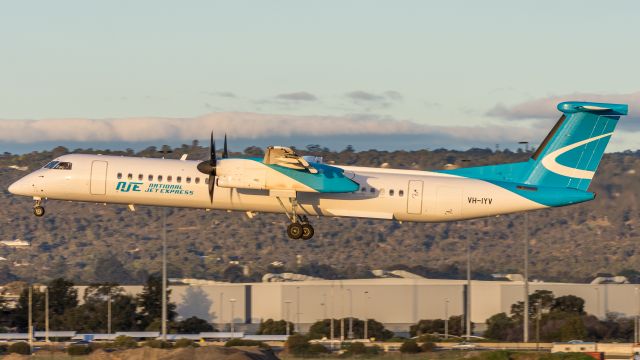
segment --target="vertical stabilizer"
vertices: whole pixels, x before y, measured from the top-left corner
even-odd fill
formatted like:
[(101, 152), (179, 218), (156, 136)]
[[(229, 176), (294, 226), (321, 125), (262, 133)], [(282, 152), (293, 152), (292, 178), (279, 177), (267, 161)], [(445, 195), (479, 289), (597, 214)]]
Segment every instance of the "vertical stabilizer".
[(563, 114), (529, 161), (530, 171), (524, 182), (533, 185), (556, 187), (564, 187), (582, 190), (587, 190), (604, 153), (607, 145), (614, 131), (620, 116), (628, 114), (628, 105), (585, 102), (562, 102), (557, 107)]

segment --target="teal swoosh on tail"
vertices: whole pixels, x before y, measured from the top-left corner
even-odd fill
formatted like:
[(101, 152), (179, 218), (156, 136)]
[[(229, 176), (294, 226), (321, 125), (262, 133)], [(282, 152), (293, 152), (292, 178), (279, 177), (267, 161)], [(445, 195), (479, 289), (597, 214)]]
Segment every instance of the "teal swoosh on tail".
[[(531, 158), (526, 162), (444, 170), (440, 172), (488, 181), (513, 191), (506, 183), (511, 183), (544, 188), (546, 193), (555, 189), (561, 201), (540, 198), (536, 200), (540, 195), (533, 196), (527, 193), (523, 196), (544, 204), (555, 204), (550, 206), (573, 203), (581, 197), (587, 201), (594, 197), (587, 191), (621, 115), (628, 115), (628, 106), (624, 104), (617, 104), (586, 102), (562, 102), (557, 107), (562, 116)], [(582, 196), (560, 190), (567, 189), (583, 192)]]

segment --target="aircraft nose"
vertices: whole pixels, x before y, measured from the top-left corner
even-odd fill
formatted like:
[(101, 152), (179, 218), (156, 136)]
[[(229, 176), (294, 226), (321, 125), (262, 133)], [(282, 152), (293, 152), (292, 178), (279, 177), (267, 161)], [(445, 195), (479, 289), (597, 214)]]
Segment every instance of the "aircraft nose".
[(31, 188), (24, 179), (20, 179), (9, 186), (8, 191), (13, 194), (18, 195), (28, 196), (30, 192)]

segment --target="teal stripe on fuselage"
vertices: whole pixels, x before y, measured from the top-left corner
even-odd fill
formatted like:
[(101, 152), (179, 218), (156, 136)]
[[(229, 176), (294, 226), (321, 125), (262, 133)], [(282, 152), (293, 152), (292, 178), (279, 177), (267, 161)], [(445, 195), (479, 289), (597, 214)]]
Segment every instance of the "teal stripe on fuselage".
[(307, 186), (320, 193), (345, 193), (359, 191), (359, 184), (344, 176), (342, 169), (324, 164), (314, 163), (309, 164), (319, 171), (316, 175), (304, 170), (297, 170), (273, 164), (264, 164), (262, 158), (252, 158), (250, 159), (262, 163), (266, 166), (287, 176)]

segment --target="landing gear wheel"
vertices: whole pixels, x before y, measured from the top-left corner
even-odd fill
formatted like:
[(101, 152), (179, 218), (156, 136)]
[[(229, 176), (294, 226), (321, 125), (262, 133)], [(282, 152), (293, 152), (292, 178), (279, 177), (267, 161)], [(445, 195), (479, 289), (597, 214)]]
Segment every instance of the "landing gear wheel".
[(302, 223), (302, 230), (303, 232), (301, 237), (303, 240), (307, 240), (311, 239), (314, 235), (314, 229), (312, 225), (308, 223), (304, 223), (303, 225)]
[(45, 213), (45, 211), (44, 207), (40, 206), (34, 206), (33, 211), (34, 215), (38, 217), (42, 217)]
[(300, 239), (303, 235), (303, 227), (301, 224), (297, 223), (292, 223), (288, 226), (287, 231), (287, 235), (292, 239)]

